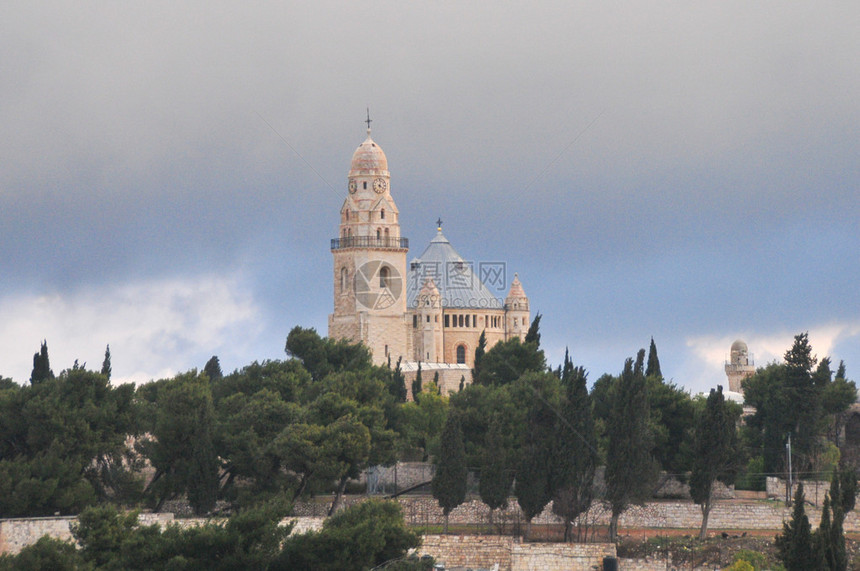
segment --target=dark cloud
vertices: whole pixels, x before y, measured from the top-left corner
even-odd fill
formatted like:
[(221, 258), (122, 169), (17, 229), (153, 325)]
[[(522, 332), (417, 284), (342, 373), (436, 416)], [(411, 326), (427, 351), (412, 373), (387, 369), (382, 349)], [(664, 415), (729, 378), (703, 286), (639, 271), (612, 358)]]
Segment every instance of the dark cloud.
[[(665, 370), (676, 367), (676, 380), (701, 390), (721, 379), (720, 344), (742, 335), (773, 345), (801, 330), (816, 330), (835, 357), (860, 362), (856, 341), (860, 312), (851, 286), (860, 278), (858, 258), (860, 79), (853, 68), (860, 42), (853, 28), (857, 7), (724, 2), (701, 5), (555, 3), (527, 6), (377, 4), (372, 7), (331, 2), (247, 7), (208, 3), (126, 5), (23, 5), (4, 9), (0, 25), (0, 243), (0, 307), (49, 295), (91, 304), (83, 293), (163, 280), (186, 283), (207, 275), (207, 295), (258, 308), (256, 332), (226, 368), (259, 358), (280, 358), (288, 328), (300, 322), (324, 330), (330, 308), (328, 239), (334, 234), (351, 152), (361, 140), (364, 106), (370, 105), (377, 139), (389, 157), (393, 190), (413, 252), (422, 250), (438, 215), (463, 256), (508, 261), (542, 312), (551, 359), (559, 360), (567, 344), (593, 374), (620, 369), (624, 359), (656, 336)], [(177, 349), (147, 371), (131, 365), (128, 375), (195, 366), (197, 356), (230, 349), (233, 338), (208, 336), (205, 347)], [(34, 351), (44, 334), (22, 317), (0, 329), (6, 338), (26, 331)], [(20, 362), (4, 348), (0, 362)], [(225, 332), (237, 330), (230, 319), (218, 324)], [(218, 279), (242, 292), (223, 293)]]

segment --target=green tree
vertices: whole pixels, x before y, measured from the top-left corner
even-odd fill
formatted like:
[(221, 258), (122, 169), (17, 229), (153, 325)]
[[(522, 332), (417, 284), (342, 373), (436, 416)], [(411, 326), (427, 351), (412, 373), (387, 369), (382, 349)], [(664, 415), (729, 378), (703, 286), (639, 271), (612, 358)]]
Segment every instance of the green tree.
[(561, 380), (565, 393), (560, 415), (556, 419), (557, 426), (553, 443), (551, 486), (553, 493), (553, 512), (563, 518), (565, 525), (565, 541), (571, 541), (571, 529), (573, 521), (590, 508), (593, 498), (593, 484), (598, 455), (591, 401), (587, 389), (587, 375), (583, 367), (574, 367), (566, 350)]
[(503, 385), (512, 383), (528, 372), (542, 372), (547, 369), (544, 353), (535, 342), (521, 343), (518, 337), (514, 337), (507, 341), (500, 341), (483, 356), (479, 370), (479, 376), (473, 379), (474, 383), (486, 385)]
[(657, 377), (662, 378), (662, 373), (655, 343), (652, 336), (650, 343), (649, 351), (647, 360), (647, 364), (645, 372), (645, 377)]
[(421, 362), (419, 361), (416, 374), (411, 386), (412, 390), (412, 396), (414, 401), (421, 394), (423, 389), (422, 384), (422, 377)]
[(822, 561), (820, 554), (813, 543), (813, 538), (808, 518), (805, 512), (805, 500), (802, 482), (799, 482), (794, 500), (794, 507), (791, 520), (783, 525), (783, 533), (777, 536), (776, 545), (780, 558), (788, 571), (807, 571), (820, 568)]
[(140, 450), (150, 461), (155, 469), (155, 474), (147, 489), (155, 498), (155, 508), (158, 512), (165, 501), (184, 493), (197, 514), (205, 514), (213, 508), (218, 494), (220, 465), (214, 444), (216, 421), (210, 383), (205, 377), (193, 370), (166, 381), (160, 382), (157, 391), (157, 405), (151, 438), (144, 438), (139, 443)]
[(853, 384), (837, 374), (836, 380), (831, 380), (829, 359), (823, 359), (817, 368), (807, 333), (795, 335), (793, 346), (785, 353), (783, 364), (772, 363), (743, 382), (746, 403), (756, 408), (756, 413), (747, 420), (751, 430), (747, 432), (749, 443), (760, 450), (764, 460), (766, 473), (784, 470), (782, 451), (787, 435), (791, 433), (794, 464), (799, 471), (818, 472), (826, 461), (824, 437), (829, 429), (832, 439), (838, 432), (838, 415), (854, 402), (856, 395)]
[(395, 398), (396, 402), (401, 403), (405, 403), (407, 400), (408, 394), (406, 386), (405, 377), (403, 374), (401, 367), (402, 357), (398, 357), (396, 365), (392, 373), (392, 378), (389, 391)]
[(442, 435), (440, 453), (436, 463), (436, 471), (431, 482), (432, 492), (443, 511), (444, 519), (444, 533), (448, 534), (448, 519), (451, 511), (462, 503), (466, 496), (468, 474), (462, 432), (458, 416), (453, 414), (448, 416)]
[(223, 378), (223, 374), (218, 357), (213, 355), (207, 362), (204, 366), (203, 371), (212, 382), (216, 382), (221, 380)]
[(351, 343), (345, 340), (334, 340), (320, 337), (318, 333), (312, 328), (308, 329), (296, 326), (292, 329), (287, 338), (285, 349), (288, 355), (301, 361), (305, 368), (311, 375), (314, 381), (320, 381), (330, 373), (347, 370), (362, 370), (370, 367), (372, 363), (370, 351), (367, 347), (360, 343)]
[(30, 379), (30, 384), (36, 384), (48, 379), (54, 378), (54, 374), (50, 367), (47, 344), (46, 340), (41, 343), (40, 351), (34, 354), (33, 359), (33, 367)]
[(105, 355), (101, 369), (101, 374), (105, 376), (110, 381), (112, 371), (111, 362), (111, 357), (110, 348), (108, 344), (105, 351)]
[(534, 318), (531, 323), (526, 335), (524, 339), (524, 343), (533, 343), (536, 347), (540, 347), (540, 340), (541, 336), (539, 330), (540, 321), (542, 316), (539, 312)]
[(139, 488), (139, 480), (130, 472), (125, 441), (127, 435), (136, 432), (136, 411), (132, 402), (134, 388), (131, 384), (112, 388), (104, 376), (79, 367), (63, 371), (59, 377), (48, 378), (24, 387), (10, 386), (0, 391), (0, 517), (32, 516), (75, 513), (98, 500), (133, 501), (132, 497)]
[(692, 474), (690, 482), (690, 493), (693, 501), (702, 508), (702, 523), (699, 536), (700, 540), (706, 539), (709, 515), (714, 503), (714, 485), (717, 480), (730, 484), (734, 477), (738, 447), (736, 425), (737, 417), (725, 401), (722, 391), (722, 387), (718, 385), (717, 390), (711, 389), (704, 408), (696, 420), (694, 436), (694, 449)]
[(73, 543), (52, 538), (46, 535), (38, 539), (36, 543), (26, 546), (16, 555), (0, 555), (0, 570), (19, 571), (40, 571), (44, 570), (59, 571), (78, 571), (86, 567)]
[(553, 496), (553, 442), (555, 438), (557, 414), (560, 404), (560, 381), (553, 373), (545, 372), (540, 373), (534, 372), (526, 375), (515, 384), (515, 388), (523, 388), (522, 393), (513, 397), (514, 402), (519, 402), (521, 407), (526, 407), (526, 416), (522, 421), (520, 431), (522, 438), (514, 491), (518, 503), (528, 523), (526, 536), (530, 535), (532, 519), (541, 513)]
[(418, 546), (420, 542), (419, 536), (406, 528), (400, 506), (393, 501), (368, 500), (344, 510), (325, 521), (322, 530), (291, 537), (284, 542), (283, 550), (271, 566), (272, 570), (314, 571), (367, 570), (379, 568), (387, 562), (392, 562), (406, 558), (407, 551)]
[(506, 507), (513, 483), (514, 474), (509, 465), (509, 452), (506, 448), (502, 431), (502, 422), (497, 418), (493, 418), (490, 422), (490, 428), (487, 432), (481, 466), (479, 485), (479, 492), (481, 499), (490, 509), (490, 527), (493, 523), (493, 514), (495, 510)]
[(633, 359), (627, 359), (622, 374), (610, 387), (609, 401), (611, 405), (606, 426), (608, 443), (606, 467), (606, 500), (611, 508), (610, 541), (616, 541), (618, 517), (630, 504), (641, 504), (650, 497), (657, 474), (657, 465), (652, 455), (653, 441), (649, 424), (649, 409), (647, 389), (643, 368), (644, 350), (640, 350), (634, 368)]
[(479, 376), (479, 372), (481, 368), (481, 363), (486, 352), (487, 341), (486, 340), (486, 333), (483, 329), (479, 338), (478, 343), (475, 350), (473, 367), (472, 372), (472, 379), (477, 379)]
[(691, 456), (687, 440), (694, 425), (695, 408), (689, 393), (672, 382), (668, 382), (657, 376), (647, 376), (646, 380), (651, 420), (651, 428), (654, 441), (654, 455), (662, 469), (669, 473), (677, 474), (687, 472), (690, 468)]

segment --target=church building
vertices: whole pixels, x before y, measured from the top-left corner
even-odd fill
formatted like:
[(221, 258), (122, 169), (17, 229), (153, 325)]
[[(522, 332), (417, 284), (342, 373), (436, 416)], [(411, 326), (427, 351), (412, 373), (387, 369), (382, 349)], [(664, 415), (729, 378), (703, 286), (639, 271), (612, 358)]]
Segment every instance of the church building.
[(341, 208), (338, 237), (331, 240), (334, 275), (334, 310), (328, 321), (328, 337), (363, 343), (369, 348), (376, 364), (395, 363), (399, 360), (408, 377), (413, 377), (420, 363), (423, 381), (430, 381), (437, 372), (443, 394), (457, 390), (461, 381), (471, 383), (471, 369), (480, 335), (484, 331), (488, 349), (498, 342), (517, 337), (523, 340), (530, 324), (529, 300), (516, 273), (504, 300), (496, 297), (481, 280), (484, 270), (496, 270), (487, 274), (496, 279), (504, 274), (504, 265), (480, 265), (476, 274), (475, 264), (461, 257), (442, 232), (441, 220), (437, 221), (436, 234), (420, 256), (408, 262), (409, 241), (401, 235), (398, 209), (392, 197), (387, 159), (381, 148), (372, 139), (368, 121), (367, 139), (354, 151), (348, 176), (348, 192)]

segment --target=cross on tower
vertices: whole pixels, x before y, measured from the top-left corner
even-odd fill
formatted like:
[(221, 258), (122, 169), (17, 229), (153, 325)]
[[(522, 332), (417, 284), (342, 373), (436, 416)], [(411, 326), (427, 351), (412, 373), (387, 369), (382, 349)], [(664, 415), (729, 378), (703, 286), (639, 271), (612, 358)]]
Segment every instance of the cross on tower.
[(369, 133), (371, 129), (371, 123), (372, 121), (369, 114), (369, 106), (367, 109), (367, 117), (365, 121), (367, 125), (367, 129)]
[(442, 222), (442, 221), (441, 217), (437, 219), (437, 230), (441, 232)]

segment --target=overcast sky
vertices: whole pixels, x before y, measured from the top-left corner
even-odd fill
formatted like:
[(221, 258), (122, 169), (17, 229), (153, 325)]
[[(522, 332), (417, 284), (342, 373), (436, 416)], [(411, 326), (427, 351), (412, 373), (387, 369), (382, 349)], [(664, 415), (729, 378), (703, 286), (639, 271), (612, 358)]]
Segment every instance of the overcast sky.
[(79, 360), (97, 369), (110, 343), (115, 380), (145, 381), (203, 365), (214, 354), (227, 372), (256, 360), (284, 358), (284, 337), (297, 324), (323, 332), (332, 308), (332, 261), (328, 240), (336, 235), (352, 152), (365, 137), (365, 107), (370, 106), (374, 139), (386, 152), (410, 258), (421, 254), (442, 216), (446, 236), (466, 260), (507, 262), (508, 282), (518, 272), (534, 311), (542, 312), (542, 343), (552, 364), (559, 364), (566, 346), (594, 380), (605, 372), (614, 373), (654, 336), (665, 376), (695, 393), (725, 382), (723, 363), (735, 338), (745, 339), (759, 366), (782, 356), (796, 333), (808, 331), (816, 354), (845, 360), (849, 377), (860, 381), (860, 197), (860, 4), (853, 2), (562, 2), (539, 3), (393, 2), (224, 3), (218, 2), (6, 2), (0, 8), (0, 374), (26, 383), (41, 340), (45, 338), (55, 373)]

